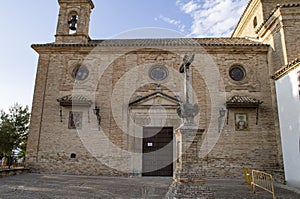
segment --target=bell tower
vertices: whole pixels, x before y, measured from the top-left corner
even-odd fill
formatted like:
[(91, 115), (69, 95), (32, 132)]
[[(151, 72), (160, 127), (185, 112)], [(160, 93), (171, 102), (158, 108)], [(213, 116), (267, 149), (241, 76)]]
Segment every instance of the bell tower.
[(57, 28), (55, 38), (56, 36), (55, 43), (87, 43), (89, 39), (89, 28), (90, 18), (91, 12), (94, 7), (92, 0), (58, 0), (60, 7)]

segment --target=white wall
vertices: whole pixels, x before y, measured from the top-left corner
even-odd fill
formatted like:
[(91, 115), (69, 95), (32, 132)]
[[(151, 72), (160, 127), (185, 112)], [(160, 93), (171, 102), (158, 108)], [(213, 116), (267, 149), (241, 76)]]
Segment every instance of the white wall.
[(276, 81), (276, 87), (277, 95), (280, 126), (283, 151), (284, 166), (287, 184), (300, 188), (300, 148), (299, 144), (300, 140), (300, 101), (298, 88), (298, 84), (297, 73), (300, 69), (300, 67), (292, 71), (287, 75)]

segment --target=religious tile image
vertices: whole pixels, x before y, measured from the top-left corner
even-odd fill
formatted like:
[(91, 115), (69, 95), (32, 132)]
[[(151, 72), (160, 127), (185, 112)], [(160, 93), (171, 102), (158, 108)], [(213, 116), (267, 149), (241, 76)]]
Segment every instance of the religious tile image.
[(248, 115), (245, 113), (235, 113), (235, 130), (238, 131), (245, 131), (249, 130), (248, 123)]
[(81, 129), (82, 127), (82, 112), (76, 112), (70, 111), (69, 116), (69, 123), (68, 128), (71, 129)]

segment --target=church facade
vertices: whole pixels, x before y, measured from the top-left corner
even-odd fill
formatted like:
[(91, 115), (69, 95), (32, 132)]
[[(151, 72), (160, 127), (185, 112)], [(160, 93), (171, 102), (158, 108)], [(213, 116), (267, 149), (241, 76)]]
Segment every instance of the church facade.
[(172, 176), (179, 155), (180, 140), (175, 139), (173, 132), (183, 123), (178, 114), (177, 108), (186, 100), (185, 79), (184, 75), (178, 71), (185, 55), (194, 54), (194, 59), (190, 67), (191, 77), (190, 102), (199, 105), (200, 110), (194, 121), (199, 128), (204, 129), (202, 142), (197, 143), (198, 161), (202, 161), (200, 169), (209, 177), (242, 177), (243, 166), (273, 173), (279, 179), (283, 179), (283, 159), (280, 128), (278, 116), (275, 82), (271, 77), (274, 73), (299, 55), (299, 32), (300, 15), (297, 1), (287, 1), (250, 0), (231, 38), (114, 39), (108, 40), (94, 40), (88, 36), (90, 15), (94, 5), (91, 0), (58, 0), (60, 8), (55, 42), (47, 44), (35, 44), (31, 46), (39, 54), (39, 58), (27, 151), (26, 163), (34, 172), (72, 174), (126, 176), (130, 175), (141, 176)]

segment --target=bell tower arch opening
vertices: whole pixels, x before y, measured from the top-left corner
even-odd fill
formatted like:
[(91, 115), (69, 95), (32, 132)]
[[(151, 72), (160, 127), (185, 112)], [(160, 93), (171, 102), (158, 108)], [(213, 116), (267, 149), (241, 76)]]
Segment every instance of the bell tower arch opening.
[(69, 22), (68, 20), (69, 28), (68, 26), (69, 30), (69, 34), (72, 35), (72, 34), (76, 34), (78, 26), (78, 13), (75, 11), (71, 11), (69, 14)]
[(57, 26), (55, 43), (87, 43), (89, 40), (89, 28), (90, 18), (91, 12), (94, 7), (92, 0), (58, 0), (58, 1), (60, 7), (58, 21)]

